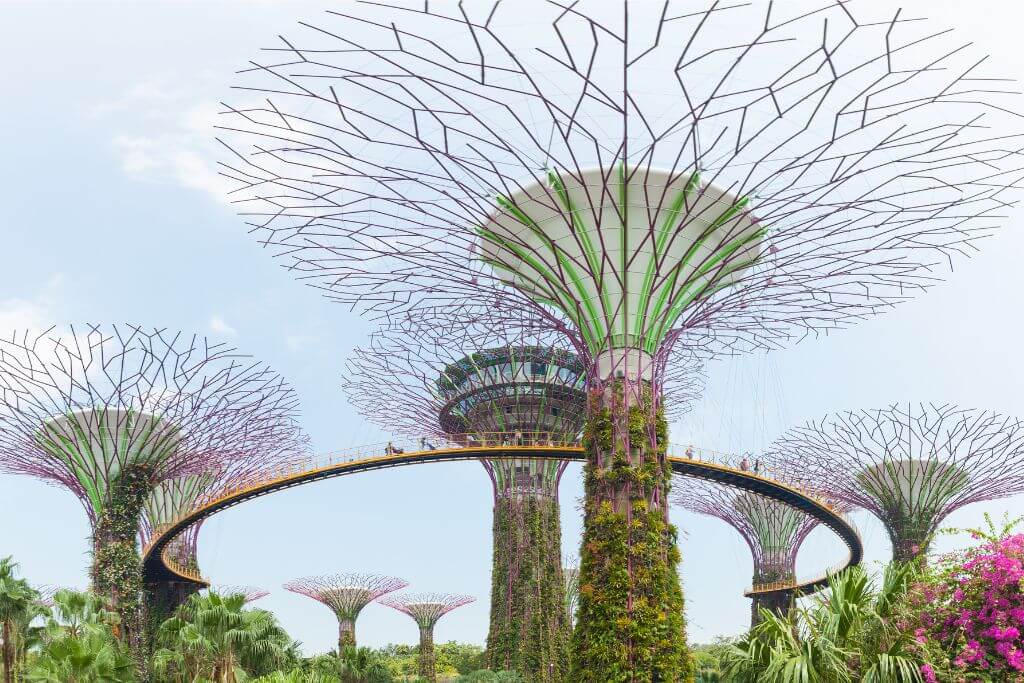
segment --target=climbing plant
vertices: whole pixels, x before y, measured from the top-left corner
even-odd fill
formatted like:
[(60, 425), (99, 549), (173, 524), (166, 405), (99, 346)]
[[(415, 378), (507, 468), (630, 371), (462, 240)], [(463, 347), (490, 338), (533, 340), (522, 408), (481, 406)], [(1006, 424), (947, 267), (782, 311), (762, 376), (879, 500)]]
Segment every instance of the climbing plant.
[(588, 459), (584, 475), (587, 498), (581, 554), (578, 622), (573, 637), (571, 681), (603, 683), (634, 681), (692, 681), (693, 662), (686, 644), (683, 598), (677, 571), (680, 559), (675, 528), (668, 522), (666, 500), (671, 475), (666, 461), (667, 423), (648, 383), (619, 380), (589, 392), (584, 444)]

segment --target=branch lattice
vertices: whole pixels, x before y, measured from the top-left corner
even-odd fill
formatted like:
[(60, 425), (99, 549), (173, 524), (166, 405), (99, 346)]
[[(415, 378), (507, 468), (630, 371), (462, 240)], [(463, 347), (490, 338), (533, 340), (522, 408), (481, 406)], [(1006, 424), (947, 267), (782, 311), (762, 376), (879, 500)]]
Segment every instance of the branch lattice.
[(754, 567), (754, 584), (791, 581), (795, 578), (796, 558), (802, 543), (819, 522), (815, 519), (781, 502), (751, 493), (693, 478), (676, 477), (671, 496), (673, 503), (689, 511), (718, 518), (733, 527), (745, 541), (751, 551)]
[(866, 4), (856, 13), (849, 2), (829, 2), (809, 10), (779, 3), (615, 3), (554, 1), (473, 5), (365, 3), (306, 24), (240, 73), (236, 105), (225, 105), (223, 174), (235, 185), (231, 194), (256, 236), (302, 279), (335, 300), (386, 317), (445, 315), (473, 319), (479, 298), (498, 298), (513, 310), (531, 310), (597, 369), (599, 355), (614, 348), (642, 348), (662, 369), (674, 344), (711, 354), (767, 347), (850, 324), (926, 288), (1004, 220), (1021, 177), (1017, 88), (982, 71), (984, 59), (940, 27)]
[(825, 492), (848, 505), (864, 508), (878, 517), (888, 529), (898, 553), (916, 555), (946, 516), (964, 505), (1024, 493), (1024, 422), (995, 412), (961, 408), (950, 404), (893, 404), (881, 409), (848, 411), (831, 415), (788, 431), (770, 447), (764, 459), (801, 476), (805, 485)]
[(306, 577), (283, 584), (285, 589), (311, 598), (329, 607), (340, 620), (355, 620), (361, 610), (369, 603), (386, 594), (408, 586), (404, 580), (389, 576), (360, 573), (343, 573), (331, 575)]
[(380, 603), (391, 607), (412, 617), (423, 631), (430, 631), (443, 616), (457, 608), (475, 601), (472, 596), (436, 593), (421, 593), (386, 597), (379, 600)]
[(298, 425), (298, 402), (295, 392), (274, 371), (231, 348), (193, 335), (129, 325), (90, 325), (62, 333), (52, 328), (41, 333), (17, 332), (0, 341), (0, 470), (34, 476), (67, 488), (80, 498), (93, 522), (106, 506), (111, 483), (127, 468), (143, 468), (151, 486), (181, 478), (203, 478), (203, 472), (232, 470), (239, 463), (305, 452), (307, 441)]

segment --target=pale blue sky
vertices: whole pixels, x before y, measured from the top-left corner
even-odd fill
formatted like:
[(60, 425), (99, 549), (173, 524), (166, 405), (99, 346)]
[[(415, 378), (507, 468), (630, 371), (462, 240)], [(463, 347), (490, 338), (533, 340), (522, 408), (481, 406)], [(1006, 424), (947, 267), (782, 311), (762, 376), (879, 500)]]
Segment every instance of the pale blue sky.
[[(0, 256), (0, 332), (55, 323), (127, 321), (198, 331), (232, 343), (268, 362), (291, 381), (303, 400), (303, 421), (319, 453), (386, 438), (347, 407), (338, 385), (349, 349), (364, 341), (369, 324), (294, 281), (258, 248), (222, 197), (210, 124), (236, 69), (300, 18), (312, 18), (329, 3), (102, 3), (0, 3)], [(768, 356), (713, 365), (706, 400), (672, 429), (672, 441), (725, 450), (758, 449), (788, 425), (838, 409), (877, 406), (897, 399), (949, 401), (1024, 417), (1020, 298), (1024, 280), (1024, 214), (1016, 211), (1001, 233), (930, 294), (848, 331)], [(412, 590), (467, 592), (480, 600), (440, 621), (436, 638), (483, 642), (486, 635), (490, 556), (490, 486), (484, 470), (474, 462), (392, 470), (319, 483), (267, 497), (224, 513), (207, 523), (200, 541), (200, 563), (214, 583), (259, 585), (274, 592), (259, 604), (274, 611), (310, 652), (327, 650), (336, 640), (336, 624), (326, 608), (280, 589), (280, 583), (300, 575), (353, 570), (392, 573), (410, 580)], [(35, 582), (85, 586), (88, 530), (84, 513), (71, 494), (27, 478), (0, 475), (0, 555), (13, 554)], [(749, 618), (749, 603), (740, 595), (752, 572), (748, 551), (736, 534), (719, 522), (676, 512), (673, 517), (683, 530), (683, 569), (692, 639), (740, 632)], [(964, 38), (986, 43), (1002, 74), (1024, 77), (1024, 54), (1019, 51), (1018, 14), (1007, 1), (962, 3), (904, 2), (910, 12), (957, 28)], [(357, 632), (363, 644), (416, 641), (415, 625), (405, 615), (372, 604), (358, 621)], [(799, 573), (811, 574), (842, 558), (842, 549), (826, 532), (817, 531), (799, 556)], [(562, 485), (565, 552), (575, 554), (580, 528), (575, 502), (581, 494), (578, 466), (572, 466)], [(966, 508), (948, 522), (953, 525), (976, 524), (983, 510), (1024, 514), (1023, 499)], [(871, 562), (889, 557), (888, 541), (877, 522), (860, 514)]]

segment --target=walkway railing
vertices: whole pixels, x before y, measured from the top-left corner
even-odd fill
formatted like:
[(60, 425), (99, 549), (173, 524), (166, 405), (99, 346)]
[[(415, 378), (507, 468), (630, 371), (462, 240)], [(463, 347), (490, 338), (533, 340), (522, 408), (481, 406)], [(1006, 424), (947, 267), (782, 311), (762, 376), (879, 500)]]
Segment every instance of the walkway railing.
[[(385, 468), (388, 457), (407, 460), (409, 455), (428, 454), (434, 451), (456, 452), (461, 449), (475, 450), (493, 448), (499, 451), (491, 459), (532, 459), (549, 449), (583, 449), (578, 439), (567, 439), (565, 435), (546, 432), (503, 433), (452, 435), (444, 442), (432, 438), (410, 439), (397, 439), (294, 460), (260, 472), (243, 480), (233, 481), (227, 486), (207, 492), (198, 499), (192, 508), (167, 523), (155, 527), (143, 551), (144, 557), (171, 530), (196, 513), (225, 501), (285, 484), (290, 480), (304, 480), (319, 472), (326, 472), (346, 464), (361, 461), (375, 461)], [(730, 470), (747, 478), (754, 477), (790, 490), (828, 510), (833, 516), (844, 517), (829, 503), (805, 488), (773, 477), (775, 473), (753, 458), (687, 445), (671, 445), (669, 449), (677, 460), (688, 460)], [(164, 565), (175, 574), (198, 583), (205, 583), (199, 572), (176, 562), (165, 546), (161, 555)], [(786, 591), (808, 585), (808, 581), (756, 584), (746, 594)], [(824, 581), (826, 574), (810, 582)]]

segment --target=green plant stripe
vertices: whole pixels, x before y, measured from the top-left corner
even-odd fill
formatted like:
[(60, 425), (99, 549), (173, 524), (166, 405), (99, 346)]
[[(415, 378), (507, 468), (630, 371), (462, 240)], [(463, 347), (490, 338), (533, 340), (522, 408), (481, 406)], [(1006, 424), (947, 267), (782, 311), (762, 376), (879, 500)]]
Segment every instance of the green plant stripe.
[(634, 335), (637, 339), (643, 336), (643, 326), (648, 317), (646, 312), (653, 290), (652, 286), (656, 267), (660, 259), (666, 243), (672, 231), (673, 226), (677, 226), (677, 220), (681, 214), (685, 203), (699, 183), (700, 174), (695, 172), (690, 178), (684, 188), (677, 194), (668, 211), (654, 242), (654, 256), (648, 264), (643, 284), (641, 288), (637, 319), (634, 328)]
[(628, 270), (628, 208), (628, 192), (625, 160), (619, 164), (619, 199), (621, 219), (620, 223), (621, 245), (621, 274), (623, 295), (620, 302), (621, 310), (621, 332), (624, 340), (627, 336), (628, 318), (629, 281)]
[(579, 276), (572, 264), (566, 256), (553, 242), (533, 219), (507, 199), (499, 196), (497, 200), (500, 206), (512, 213), (514, 217), (527, 227), (545, 244), (557, 261), (568, 274), (580, 297), (581, 302), (590, 316), (590, 320), (596, 322), (598, 318), (597, 313)]
[(565, 210), (570, 216), (573, 227), (580, 238), (586, 260), (595, 279), (594, 283), (600, 297), (605, 311), (611, 311), (607, 291), (601, 271), (601, 260), (594, 248), (585, 226), (579, 218), (579, 214), (564, 184), (556, 172), (549, 171), (548, 177)]
[(661, 315), (668, 297), (675, 294), (675, 289), (679, 273), (687, 267), (702, 246), (725, 221), (722, 216), (732, 216), (741, 208), (747, 204), (747, 198), (741, 198), (733, 206), (712, 222), (690, 246), (679, 263), (673, 269), (668, 286), (662, 288), (654, 308), (649, 315), (654, 328), (645, 336), (645, 347), (656, 347), (663, 337), (666, 327), (664, 323), (657, 322)]
[[(513, 253), (524, 262), (531, 266), (548, 285), (549, 291), (561, 301), (563, 296), (558, 293), (564, 290), (564, 283), (547, 268), (523, 249), (505, 239), (493, 232), (481, 227), (479, 231), (482, 237)], [(563, 302), (558, 308), (562, 309), (579, 326), (589, 344), (592, 344), (595, 336), (589, 325), (582, 318), (572, 313), (575, 307), (568, 302)], [(596, 320), (596, 315), (583, 287), (571, 264), (563, 263), (581, 295), (582, 302), (592, 316), (591, 320)], [(503, 269), (515, 275), (523, 275), (506, 265), (502, 264)], [(555, 248), (554, 254), (561, 264), (564, 259)], [(486, 259), (493, 267), (494, 263), (492, 259)]]
[[(647, 340), (648, 345), (663, 338), (665, 332), (678, 318), (686, 307), (702, 293), (706, 296), (710, 295), (709, 289), (732, 273), (749, 266), (756, 262), (756, 257), (725, 268), (714, 276), (714, 281), (694, 289), (699, 284), (699, 280), (706, 275), (718, 264), (746, 245), (761, 238), (765, 232), (765, 228), (760, 228), (749, 235), (740, 237), (717, 251), (709, 261), (702, 266), (698, 272), (688, 279), (681, 291), (677, 294), (679, 298), (670, 307), (663, 321), (655, 327), (656, 334)], [(678, 268), (684, 267), (686, 263), (681, 263)]]

